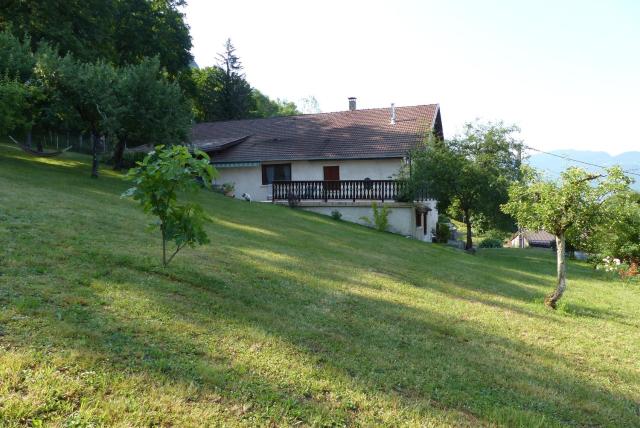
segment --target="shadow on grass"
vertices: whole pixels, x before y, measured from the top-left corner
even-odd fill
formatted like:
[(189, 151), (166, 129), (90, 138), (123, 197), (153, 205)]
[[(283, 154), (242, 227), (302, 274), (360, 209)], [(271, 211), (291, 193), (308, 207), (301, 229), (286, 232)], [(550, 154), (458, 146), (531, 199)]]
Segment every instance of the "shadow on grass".
[[(180, 262), (165, 271), (154, 266), (142, 248), (126, 244), (139, 236), (119, 236), (113, 233), (132, 211), (110, 213), (111, 199), (95, 209), (101, 211), (93, 242), (78, 242), (60, 249), (56, 258), (77, 257), (77, 271), (69, 272), (52, 261), (42, 247), (53, 245), (62, 232), (41, 238), (13, 272), (29, 274), (29, 282), (14, 287), (1, 303), (38, 320), (43, 329), (30, 338), (31, 346), (68, 347), (109, 358), (109, 368), (148, 374), (159, 381), (196, 385), (201, 394), (218, 393), (229, 407), (251, 402), (254, 406), (242, 417), (255, 414), (268, 421), (324, 425), (379, 424), (376, 407), (395, 410), (396, 423), (414, 414), (423, 419), (454, 414), (469, 425), (494, 423), (527, 426), (560, 424), (638, 426), (637, 405), (630, 396), (611, 392), (585, 377), (576, 377), (576, 370), (562, 355), (466, 318), (465, 314), (422, 304), (426, 298), (441, 299), (443, 307), (452, 306), (450, 301), (472, 302), (540, 321), (557, 322), (558, 315), (530, 309), (527, 304), (542, 298), (549, 288), (545, 278), (553, 262), (539, 255), (526, 256), (529, 273), (518, 270), (520, 259), (506, 255), (500, 260), (471, 256), (394, 236), (381, 236), (358, 226), (338, 224), (301, 211), (284, 212), (287, 208), (249, 204), (214, 196), (218, 223), (208, 228), (218, 257), (206, 257), (211, 246), (181, 255)], [(31, 223), (34, 234), (51, 232), (48, 222), (66, 225), (64, 212), (54, 212)], [(87, 181), (73, 189), (117, 192), (125, 184), (101, 179), (101, 185), (90, 186)], [(413, 295), (416, 301), (401, 301), (392, 295), (399, 290)], [(639, 381), (637, 373), (619, 370), (626, 383)], [(112, 238), (120, 248), (104, 249), (96, 242)], [(124, 294), (118, 301), (109, 297), (110, 288)], [(77, 239), (73, 229), (83, 225), (75, 224), (64, 232)], [(135, 312), (125, 305), (146, 302)], [(37, 280), (42, 268), (50, 275)], [(306, 222), (292, 222), (291, 217), (304, 218)], [(360, 420), (364, 413), (375, 419)], [(36, 185), (38, 177), (27, 178)]]
[[(95, 281), (106, 281), (148, 301), (173, 322), (179, 321), (200, 334), (175, 334), (171, 329), (155, 330), (96, 308), (79, 309), (85, 316), (63, 313), (62, 320), (46, 319), (78, 337), (91, 336), (91, 342), (80, 341), (87, 351), (102, 353), (124, 368), (151, 373), (158, 379), (197, 384), (205, 392), (215, 391), (230, 403), (253, 402), (253, 411), (310, 424), (315, 416), (324, 424), (348, 424), (357, 422), (360, 403), (344, 402), (327, 399), (334, 391), (312, 391), (291, 372), (280, 377), (266, 373), (253, 365), (251, 356), (239, 360), (234, 352), (209, 345), (208, 338), (223, 333), (218, 325), (238, 326), (247, 336), (238, 345), (246, 350), (253, 341), (273, 341), (291, 352), (290, 358), (334, 384), (343, 384), (349, 390), (391, 407), (396, 403), (425, 417), (439, 409), (463, 414), (469, 424), (499, 423), (547, 426), (551, 424), (612, 425), (638, 423), (638, 416), (628, 412), (635, 405), (631, 398), (609, 392), (585, 380), (576, 378), (557, 354), (512, 338), (490, 333), (480, 326), (459, 317), (360, 294), (357, 289), (371, 285), (343, 273), (334, 272), (312, 284), (300, 283), (289, 267), (295, 260), (273, 261), (267, 270), (261, 270), (245, 258), (231, 256), (233, 264), (244, 264), (243, 270), (255, 273), (250, 283), (228, 281), (224, 276), (180, 268), (161, 270), (135, 258), (102, 254), (98, 262), (116, 267), (96, 275)], [(141, 277), (154, 277), (153, 281), (129, 281)]]

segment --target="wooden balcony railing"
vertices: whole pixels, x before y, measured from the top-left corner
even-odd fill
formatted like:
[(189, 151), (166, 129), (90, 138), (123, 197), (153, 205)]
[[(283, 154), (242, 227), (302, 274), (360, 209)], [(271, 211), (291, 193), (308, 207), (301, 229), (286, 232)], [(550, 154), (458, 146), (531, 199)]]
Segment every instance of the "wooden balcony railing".
[[(408, 192), (407, 183), (403, 181), (393, 180), (310, 180), (308, 181), (274, 181), (272, 187), (272, 195), (273, 201), (294, 199), (303, 200), (353, 200), (366, 200), (393, 201), (412, 199)], [(417, 196), (413, 199), (418, 200), (428, 199), (426, 192), (418, 192)]]

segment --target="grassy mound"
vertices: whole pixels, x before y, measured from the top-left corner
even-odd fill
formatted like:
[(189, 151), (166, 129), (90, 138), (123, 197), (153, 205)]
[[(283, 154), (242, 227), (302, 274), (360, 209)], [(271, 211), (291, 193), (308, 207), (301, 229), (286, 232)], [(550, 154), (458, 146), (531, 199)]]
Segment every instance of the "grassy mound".
[(90, 180), (87, 158), (71, 154), (55, 159), (32, 158), (15, 149), (0, 145), (0, 420), (3, 426), (39, 425), (80, 426), (310, 425), (467, 426), (487, 425), (532, 426), (578, 425), (640, 426), (640, 288), (612, 281), (579, 263), (569, 264), (569, 288), (561, 308), (555, 313), (542, 307), (543, 296), (552, 289), (555, 267), (551, 253), (533, 250), (485, 250), (474, 256), (284, 207), (232, 200), (207, 192), (197, 196), (213, 219), (208, 228), (211, 245), (182, 251), (167, 270), (160, 267), (158, 234), (144, 230), (150, 221), (133, 202), (119, 197), (128, 184), (118, 175), (105, 171), (99, 180)]

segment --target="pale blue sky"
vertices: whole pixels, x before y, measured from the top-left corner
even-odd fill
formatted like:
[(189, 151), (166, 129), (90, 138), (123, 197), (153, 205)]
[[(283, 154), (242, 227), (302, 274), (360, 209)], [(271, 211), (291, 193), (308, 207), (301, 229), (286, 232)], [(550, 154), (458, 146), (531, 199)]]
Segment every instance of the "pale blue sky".
[(613, 154), (640, 149), (640, 139), (637, 127), (640, 111), (640, 1), (349, 1), (226, 1), (190, 0), (185, 10), (193, 39), (195, 59), (200, 66), (212, 65), (226, 38), (231, 37), (244, 64), (247, 77), (251, 84), (270, 96), (297, 101), (308, 95), (315, 95), (323, 111), (346, 110), (348, 96), (358, 96), (358, 108), (386, 107), (393, 101), (398, 105), (440, 103), (446, 136), (458, 132), (464, 122), (475, 119), (499, 120), (520, 125), (525, 143), (545, 150), (565, 148), (606, 151)]

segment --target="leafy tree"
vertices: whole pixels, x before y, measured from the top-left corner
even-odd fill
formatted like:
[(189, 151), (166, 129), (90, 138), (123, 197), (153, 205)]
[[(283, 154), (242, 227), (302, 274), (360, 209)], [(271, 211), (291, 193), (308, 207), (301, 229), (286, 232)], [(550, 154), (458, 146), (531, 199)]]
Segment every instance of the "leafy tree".
[(0, 134), (8, 134), (14, 131), (28, 128), (30, 123), (27, 119), (29, 107), (29, 91), (27, 85), (32, 76), (35, 61), (27, 38), (23, 43), (7, 31), (1, 31), (0, 36)]
[(80, 63), (68, 54), (60, 62), (56, 77), (56, 84), (65, 100), (75, 111), (82, 122), (81, 126), (90, 133), (92, 141), (92, 177), (98, 178), (98, 150), (101, 138), (108, 134), (114, 133), (118, 128), (117, 118), (122, 107), (118, 102), (114, 88), (118, 78), (116, 70), (110, 65), (101, 61), (94, 64), (90, 63)]
[(22, 83), (26, 82), (31, 78), (35, 61), (30, 44), (30, 38), (26, 37), (24, 41), (20, 41), (17, 37), (13, 36), (9, 31), (0, 31), (0, 75), (10, 78)]
[(480, 124), (468, 123), (463, 135), (448, 141), (430, 135), (421, 146), (412, 152), (409, 180), (413, 189), (426, 188), (430, 196), (437, 200), (439, 211), (445, 212), (452, 207), (461, 212), (466, 226), (466, 249), (472, 249), (472, 228), (475, 220), (480, 221), (487, 227), (501, 228), (508, 227), (509, 222), (500, 210), (500, 205), (508, 201), (508, 188), (510, 183), (517, 179), (520, 162), (519, 156), (521, 145), (512, 135), (519, 130), (515, 127), (506, 127), (499, 123)]
[(261, 118), (265, 118), (281, 116), (288, 116), (300, 114), (295, 103), (279, 99), (273, 100), (256, 89), (254, 88), (252, 92), (254, 110), (250, 113), (252, 117)]
[(9, 1), (0, 8), (0, 29), (10, 29), (17, 37), (22, 37), (26, 34), (30, 35), (29, 41), (34, 49), (43, 41), (57, 47), (63, 55), (71, 52), (80, 62), (93, 62), (101, 60), (118, 65), (137, 63), (145, 58), (158, 55), (162, 66), (174, 77), (182, 70), (187, 70), (192, 59), (190, 52), (191, 44), (189, 29), (179, 8), (185, 4), (183, 0), (40, 0), (38, 1)]
[(502, 206), (503, 211), (515, 217), (520, 226), (533, 230), (545, 230), (556, 235), (557, 267), (557, 283), (555, 291), (546, 297), (545, 304), (554, 308), (566, 289), (566, 242), (568, 235), (576, 242), (587, 239), (594, 225), (605, 224), (610, 220), (605, 217), (601, 205), (612, 196), (620, 192), (627, 191), (630, 181), (619, 168), (610, 168), (606, 176), (592, 174), (578, 168), (568, 168), (561, 176), (558, 182), (542, 180), (534, 171), (525, 168), (522, 180), (511, 185), (509, 189), (509, 201)]
[(226, 114), (222, 111), (223, 107), (221, 100), (224, 71), (220, 68), (216, 66), (200, 69), (194, 69), (191, 71), (192, 75), (192, 80), (195, 86), (193, 104), (194, 115), (197, 121), (202, 122), (209, 122), (223, 119)]
[(125, 67), (118, 72), (118, 77), (114, 87), (119, 107), (117, 115), (118, 128), (115, 134), (118, 140), (114, 152), (114, 168), (120, 170), (125, 147), (133, 147), (151, 143), (155, 145), (168, 145), (184, 143), (187, 139), (192, 119), (190, 109), (177, 83), (170, 82), (162, 75), (158, 58), (144, 60), (139, 64)]
[(22, 37), (27, 33), (30, 37), (30, 42), (34, 51), (40, 42), (46, 42), (58, 47), (59, 51), (64, 54), (71, 53), (82, 61), (94, 61), (100, 58), (111, 61), (116, 53), (111, 39), (116, 23), (114, 17), (117, 2), (113, 0), (48, 0), (46, 1), (10, 1), (0, 9), (0, 29), (10, 29), (17, 37)]
[[(148, 154), (143, 161), (138, 163), (138, 167), (129, 171), (128, 177), (136, 184), (122, 195), (138, 201), (145, 211), (158, 217), (162, 241), (162, 262), (165, 267), (170, 263), (177, 253), (187, 245), (192, 246), (208, 243), (208, 239), (203, 227), (206, 217), (200, 206), (192, 202), (177, 203), (177, 194), (197, 190), (200, 186), (196, 178), (200, 179), (208, 188), (216, 174), (206, 153), (196, 150), (193, 157), (185, 146), (174, 146), (168, 147), (158, 146), (155, 151)], [(167, 257), (167, 245), (170, 241), (176, 245), (173, 253)]]
[(5, 135), (9, 134), (15, 130), (25, 128), (27, 125), (25, 118), (28, 102), (28, 95), (25, 86), (18, 81), (3, 77), (0, 81), (0, 135)]
[(597, 223), (589, 237), (586, 248), (592, 253), (597, 255), (599, 260), (608, 257), (612, 259), (618, 259), (628, 266), (628, 275), (637, 274), (640, 266), (640, 193), (630, 191), (620, 193), (608, 199), (602, 205), (603, 217), (609, 221)]
[[(115, 19), (117, 26), (113, 32), (114, 50), (116, 54), (115, 63), (122, 65), (139, 63), (148, 58), (157, 56), (161, 66), (172, 76), (176, 76), (181, 72), (187, 70), (193, 58), (190, 51), (192, 45), (188, 27), (184, 21), (184, 14), (178, 9), (185, 4), (185, 0), (121, 0), (116, 2)], [(135, 33), (135, 37), (130, 36)]]

